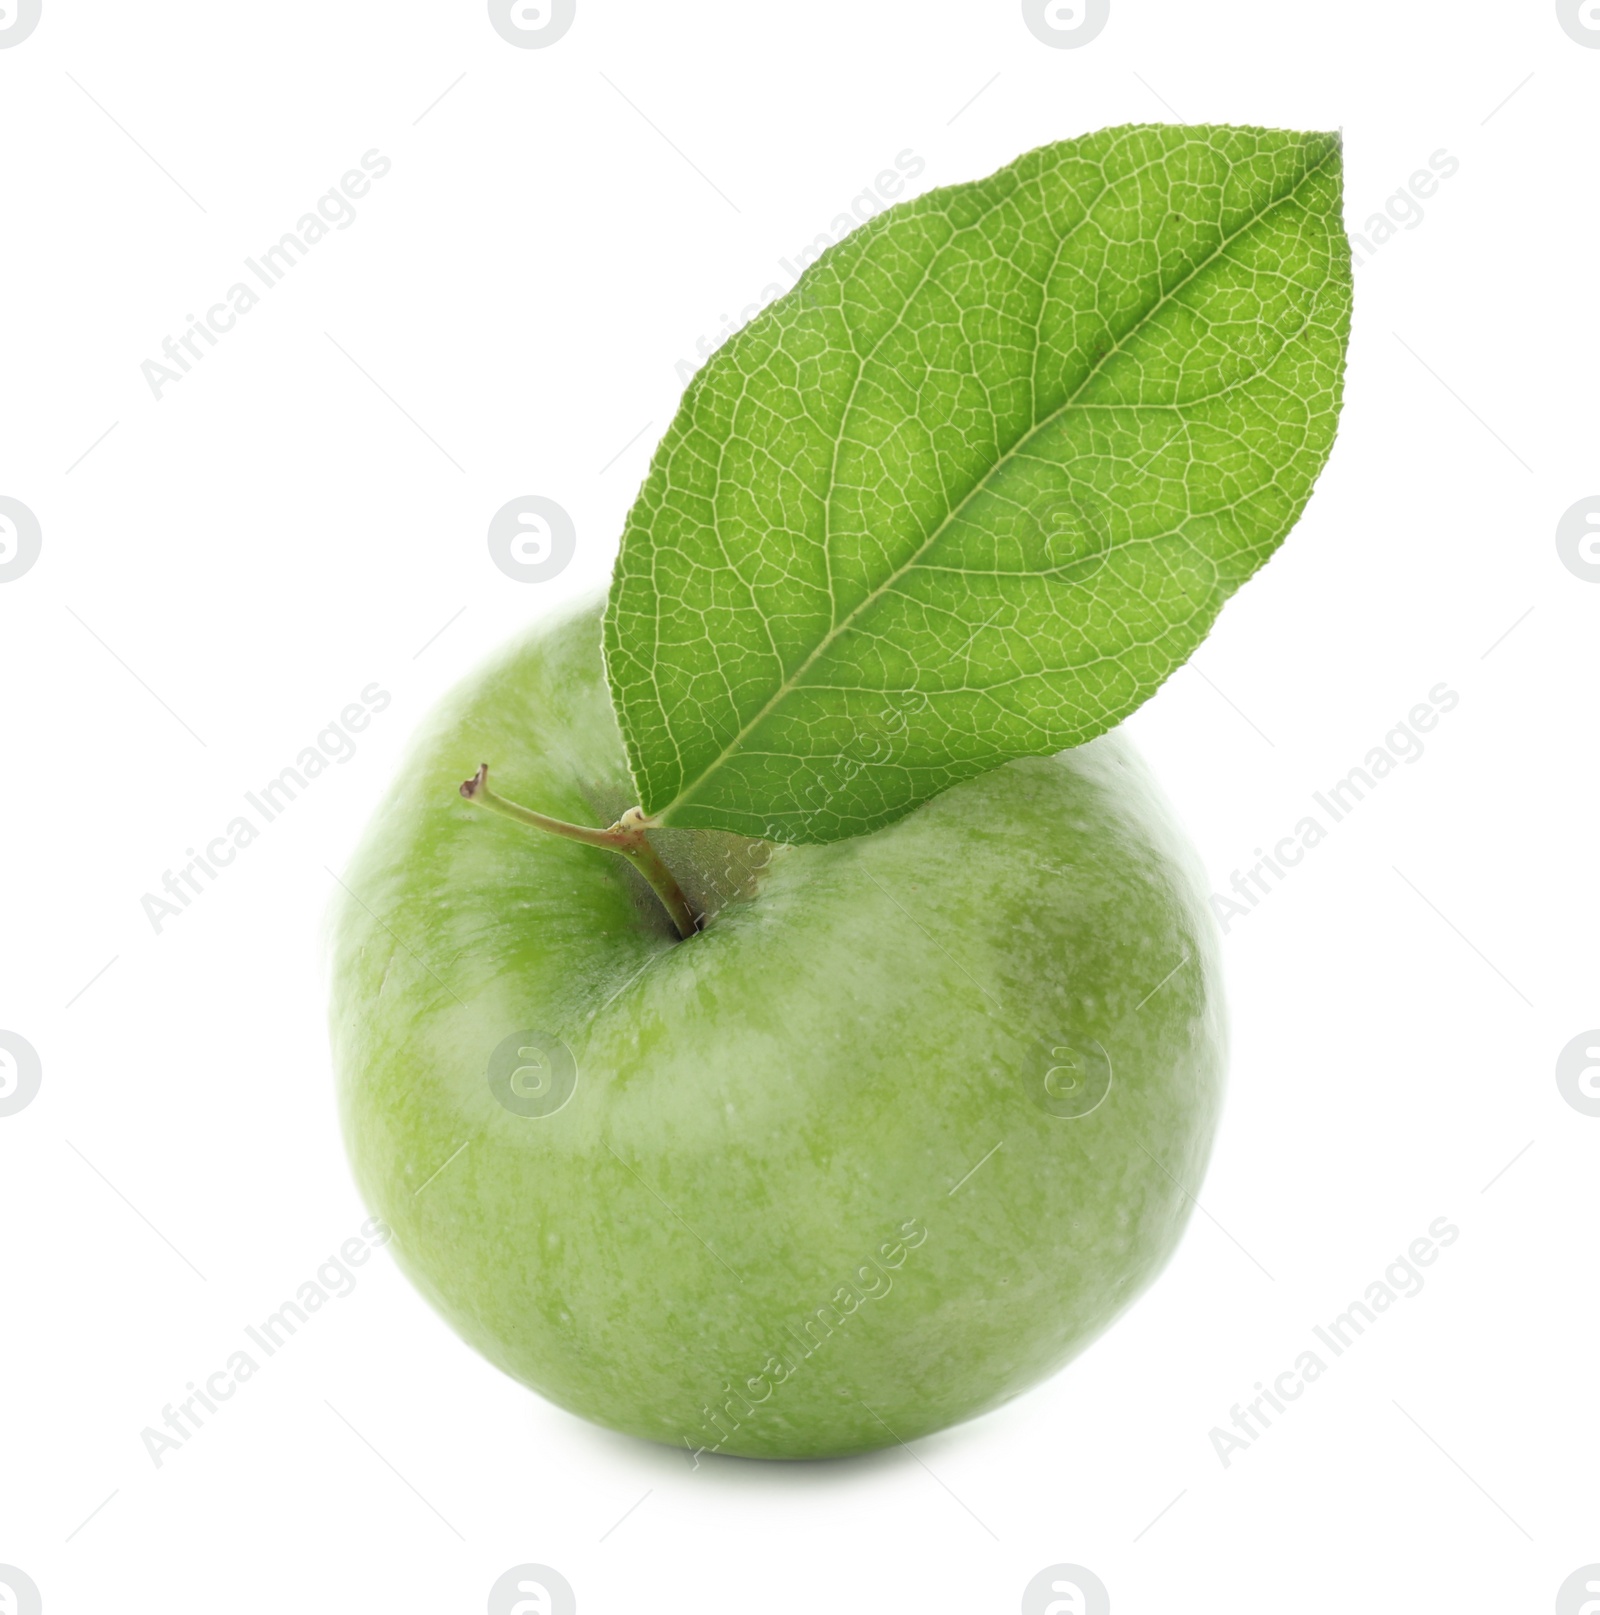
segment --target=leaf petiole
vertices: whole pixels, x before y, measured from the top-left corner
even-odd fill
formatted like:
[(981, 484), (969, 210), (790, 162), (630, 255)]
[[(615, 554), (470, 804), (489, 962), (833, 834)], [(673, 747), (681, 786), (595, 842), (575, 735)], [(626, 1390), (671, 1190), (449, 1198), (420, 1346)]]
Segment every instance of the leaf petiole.
[(647, 832), (654, 825), (638, 807), (628, 809), (612, 826), (603, 830), (575, 825), (536, 812), (495, 793), (490, 787), (488, 765), (484, 763), (474, 777), (460, 784), (460, 795), (465, 799), (547, 833), (613, 852), (627, 859), (653, 889), (673, 921), (680, 937), (686, 939), (697, 932), (701, 923), (676, 880), (648, 839)]

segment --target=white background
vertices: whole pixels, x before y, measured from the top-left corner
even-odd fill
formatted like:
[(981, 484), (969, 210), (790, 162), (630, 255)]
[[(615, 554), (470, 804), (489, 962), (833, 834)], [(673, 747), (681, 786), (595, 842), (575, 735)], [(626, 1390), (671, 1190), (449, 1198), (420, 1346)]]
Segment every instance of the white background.
[[(1552, 4), (1113, 0), (1109, 27), (1082, 50), (1039, 44), (1014, 4), (580, 0), (575, 27), (550, 49), (512, 49), (473, 4), (45, 0), (38, 31), (0, 58), (0, 489), (40, 518), (42, 558), (0, 591), (4, 801), (0, 1022), (39, 1050), (43, 1090), (0, 1130), (0, 1556), (39, 1584), (45, 1611), (482, 1611), (492, 1582), (526, 1560), (560, 1568), (585, 1611), (1013, 1611), (1037, 1570), (1064, 1560), (1092, 1568), (1118, 1611), (1548, 1610), (1573, 1570), (1600, 1559), (1594, 1209), (1600, 1126), (1557, 1092), (1557, 1053), (1600, 1019), (1596, 980), (1594, 667), (1600, 588), (1559, 561), (1556, 522), (1600, 486), (1595, 409), (1599, 53), (1568, 38)], [(869, 1459), (804, 1466), (701, 1462), (594, 1429), (507, 1381), (456, 1340), (382, 1256), (159, 1470), (139, 1439), (363, 1223), (336, 1126), (324, 1029), (323, 918), (340, 871), (415, 722), (502, 637), (606, 580), (625, 511), (682, 388), (676, 370), (905, 149), (927, 161), (917, 189), (982, 176), (1031, 146), (1121, 122), (1175, 119), (1344, 129), (1350, 228), (1357, 230), (1442, 149), (1460, 170), (1360, 268), (1344, 428), (1303, 523), (1187, 667), (1131, 723), (1222, 890), (1442, 680), (1461, 696), (1415, 763), (1400, 767), (1225, 939), (1235, 1046), (1225, 1124), (1192, 1227), (1163, 1279), (1068, 1370), (996, 1415)], [(158, 936), (139, 903), (373, 680), (394, 696), (360, 743)], [(374, 147), (394, 171), (159, 404), (139, 369)], [(1209, 1436), (1441, 1215), (1462, 1232), (1403, 1301), (1228, 1468)], [(497, 507), (534, 492), (575, 517), (578, 556), (556, 582), (513, 582), (491, 564), (484, 533)]]

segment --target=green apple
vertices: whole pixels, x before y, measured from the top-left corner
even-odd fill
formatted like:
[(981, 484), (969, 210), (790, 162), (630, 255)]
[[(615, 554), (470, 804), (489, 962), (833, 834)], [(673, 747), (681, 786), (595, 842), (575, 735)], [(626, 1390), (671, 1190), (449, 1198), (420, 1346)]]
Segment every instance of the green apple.
[(582, 824), (607, 824), (634, 800), (601, 664), (599, 611), (594, 607), (533, 631), (453, 694), (428, 725), (353, 863), (337, 925), (332, 1022), (343, 1124), (360, 1191), (394, 1231), (396, 1257), (429, 1302), (489, 1361), (559, 1405), (618, 1430), (699, 1451), (784, 1459), (845, 1454), (912, 1439), (1004, 1403), (1064, 1364), (1131, 1303), (1175, 1249), (1205, 1167), (1220, 1103), (1224, 1050), (1218, 944), (1192, 858), (1128, 742), (1116, 733), (1057, 756), (1017, 761), (949, 790), (877, 834), (826, 845), (776, 848), (711, 832), (655, 831), (653, 844), (710, 923), (683, 941), (635, 869), (612, 853), (540, 833), (463, 801), (457, 785), (487, 759), (505, 795)]

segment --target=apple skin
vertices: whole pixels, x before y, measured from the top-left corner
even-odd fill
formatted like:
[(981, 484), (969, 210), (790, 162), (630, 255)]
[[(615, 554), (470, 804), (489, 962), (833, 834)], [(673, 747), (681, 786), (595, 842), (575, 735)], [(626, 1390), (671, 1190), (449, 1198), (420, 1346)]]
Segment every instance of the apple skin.
[[(603, 674), (597, 606), (535, 629), (453, 693), (426, 726), (350, 869), (335, 931), (332, 1030), (344, 1133), (361, 1194), (393, 1230), (396, 1259), (428, 1300), (489, 1361), (559, 1405), (616, 1430), (687, 1448), (767, 1458), (834, 1457), (909, 1440), (1005, 1403), (1080, 1352), (1149, 1284), (1177, 1244), (1205, 1168), (1220, 1104), (1225, 1040), (1218, 939), (1193, 859), (1128, 742), (1116, 733), (1059, 756), (1018, 761), (951, 789), (886, 829), (851, 841), (774, 850), (755, 895), (728, 902), (701, 934), (678, 942), (652, 894), (618, 856), (529, 829), (461, 800), (457, 786), (486, 760), (501, 794), (573, 823), (604, 825), (633, 797)], [(706, 870), (751, 844), (705, 832), (659, 832), (656, 843), (687, 885), (708, 892)], [(487, 1071), (525, 1060), (516, 1090), (537, 1108), (542, 1070), (558, 1098), (572, 1077), (556, 1039), (577, 1065), (571, 1095), (553, 1114), (521, 1115), (496, 1098)]]

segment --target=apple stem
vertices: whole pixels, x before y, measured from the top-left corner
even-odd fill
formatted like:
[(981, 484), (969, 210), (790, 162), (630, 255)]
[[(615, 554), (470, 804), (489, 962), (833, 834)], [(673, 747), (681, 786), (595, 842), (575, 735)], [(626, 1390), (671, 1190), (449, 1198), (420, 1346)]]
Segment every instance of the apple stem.
[(693, 936), (701, 925), (677, 881), (645, 834), (652, 824), (639, 807), (629, 808), (610, 828), (602, 830), (571, 824), (531, 810), (490, 790), (487, 764), (483, 764), (475, 776), (460, 785), (461, 797), (542, 831), (620, 854), (643, 876), (668, 912), (681, 938)]

